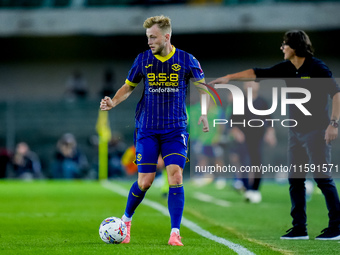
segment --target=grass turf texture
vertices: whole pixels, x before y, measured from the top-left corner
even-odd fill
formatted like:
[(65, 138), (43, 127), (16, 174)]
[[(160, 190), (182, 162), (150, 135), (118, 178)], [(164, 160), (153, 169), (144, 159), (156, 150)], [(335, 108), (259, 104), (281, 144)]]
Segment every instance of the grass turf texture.
[[(111, 216), (121, 217), (125, 207), (126, 198), (107, 190), (97, 182), (76, 181), (72, 182), (64, 181), (46, 181), (32, 182), (0, 181), (0, 254), (152, 254), (235, 254), (229, 248), (200, 236), (184, 226), (180, 229), (185, 247), (172, 247), (167, 245), (170, 229), (170, 219), (159, 212), (143, 204), (137, 209), (132, 226), (131, 244), (109, 245), (101, 241), (98, 234), (99, 225), (104, 218)], [(259, 204), (248, 204), (243, 201), (242, 196), (228, 187), (222, 190), (216, 190), (213, 184), (198, 188), (189, 183), (185, 183), (186, 202), (184, 216), (213, 234), (243, 246), (256, 254), (339, 254), (339, 241), (319, 241), (313, 240), (327, 224), (327, 211), (323, 197), (316, 189), (311, 201), (307, 203), (308, 227), (310, 240), (287, 241), (278, 239), (290, 226), (291, 219), (289, 215), (290, 207), (287, 185), (280, 185), (273, 183), (267, 182), (262, 185), (263, 202)], [(200, 192), (231, 202), (231, 207), (223, 207), (206, 202), (200, 201), (194, 198), (195, 192)], [(159, 188), (152, 187), (148, 192), (146, 197), (166, 206), (166, 199), (162, 199)], [(118, 184), (127, 190), (133, 182), (121, 182)]]

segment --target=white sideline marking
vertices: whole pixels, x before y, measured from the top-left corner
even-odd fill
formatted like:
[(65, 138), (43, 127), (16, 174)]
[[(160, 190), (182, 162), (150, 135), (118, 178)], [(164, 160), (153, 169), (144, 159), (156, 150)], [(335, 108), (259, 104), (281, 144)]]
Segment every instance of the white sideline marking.
[[(243, 255), (256, 255), (244, 247), (238, 244), (232, 242), (220, 237), (214, 235), (207, 231), (203, 229), (195, 223), (189, 220), (182, 216), (182, 225), (188, 228), (192, 231), (204, 237), (228, 247), (232, 250), (238, 254)], [(111, 183), (108, 181), (102, 181), (101, 183), (103, 187), (125, 197), (129, 196), (128, 195), (129, 191), (116, 184)], [(158, 203), (145, 198), (142, 203), (149, 206), (154, 209), (160, 212), (165, 216), (169, 216), (168, 208)]]
[(224, 207), (228, 207), (232, 204), (230, 202), (225, 200), (217, 199), (207, 194), (199, 192), (195, 192), (193, 197), (198, 200), (205, 202), (211, 203)]

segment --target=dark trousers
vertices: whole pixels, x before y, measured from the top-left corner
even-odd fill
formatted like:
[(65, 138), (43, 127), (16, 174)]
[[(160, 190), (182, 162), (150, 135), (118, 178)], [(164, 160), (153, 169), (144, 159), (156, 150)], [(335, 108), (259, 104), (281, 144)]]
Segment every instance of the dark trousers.
[(292, 207), (291, 212), (293, 226), (298, 226), (305, 227), (307, 222), (306, 209), (306, 197), (305, 182), (306, 174), (312, 170), (307, 171), (307, 169), (311, 169), (314, 165), (315, 169), (313, 175), (314, 179), (321, 190), (325, 198), (328, 211), (329, 221), (329, 227), (340, 227), (340, 203), (337, 189), (331, 175), (329, 164), (331, 163), (331, 146), (326, 144), (324, 138), (325, 130), (316, 130), (306, 133), (300, 133), (291, 129), (289, 132), (288, 146), (289, 146), (288, 158), (289, 166), (291, 166), (291, 170), (289, 174), (289, 181), (290, 187), (289, 189)]

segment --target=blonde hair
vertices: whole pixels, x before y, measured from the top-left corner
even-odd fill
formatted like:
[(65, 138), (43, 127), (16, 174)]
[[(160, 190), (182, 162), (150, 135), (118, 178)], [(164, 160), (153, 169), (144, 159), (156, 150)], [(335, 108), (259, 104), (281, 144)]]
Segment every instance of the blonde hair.
[(143, 25), (144, 28), (146, 29), (150, 28), (154, 25), (155, 25), (156, 23), (163, 33), (164, 34), (168, 33), (171, 35), (172, 30), (171, 29), (171, 20), (170, 18), (163, 15), (159, 16), (149, 17), (150, 18), (146, 19)]

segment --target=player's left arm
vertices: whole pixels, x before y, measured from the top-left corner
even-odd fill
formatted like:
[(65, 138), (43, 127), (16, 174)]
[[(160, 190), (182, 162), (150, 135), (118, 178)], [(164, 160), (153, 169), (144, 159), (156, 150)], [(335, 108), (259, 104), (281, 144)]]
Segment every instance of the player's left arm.
[[(207, 92), (208, 90), (208, 89), (204, 84), (204, 79), (199, 81), (194, 82), (194, 84), (200, 94), (201, 101), (201, 113), (203, 109), (202, 108), (205, 107), (206, 107), (206, 113), (208, 110), (209, 105), (210, 101), (210, 98)], [(207, 114), (202, 114), (199, 119), (198, 124), (199, 126), (202, 122), (203, 124), (203, 132), (209, 132), (209, 125), (207, 117)]]
[[(201, 104), (201, 111), (202, 113), (199, 119), (198, 124), (199, 126), (202, 122), (203, 124), (203, 132), (209, 132), (209, 125), (207, 117), (207, 113), (209, 105), (210, 98), (208, 93), (208, 89), (205, 85), (204, 73), (199, 62), (194, 56), (190, 55), (190, 62), (189, 67), (191, 71), (191, 77), (193, 78), (193, 82), (195, 86), (198, 90), (200, 94)], [(203, 108), (205, 107), (206, 109)]]
[[(332, 109), (331, 120), (336, 120), (338, 121), (340, 117), (340, 92), (339, 92), (335, 94), (332, 99)], [(326, 130), (325, 135), (325, 139), (327, 144), (334, 140), (338, 137), (338, 128), (331, 125), (329, 125)]]

